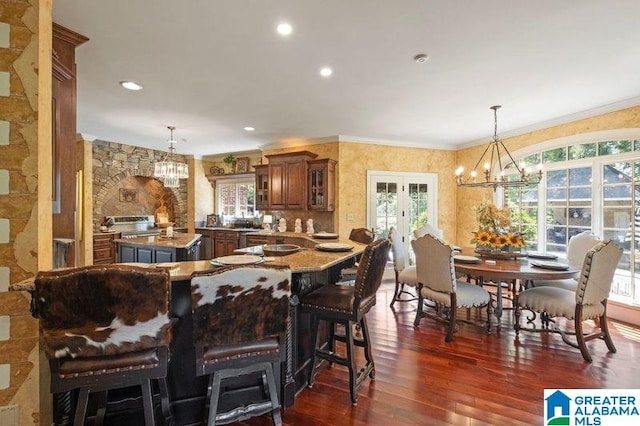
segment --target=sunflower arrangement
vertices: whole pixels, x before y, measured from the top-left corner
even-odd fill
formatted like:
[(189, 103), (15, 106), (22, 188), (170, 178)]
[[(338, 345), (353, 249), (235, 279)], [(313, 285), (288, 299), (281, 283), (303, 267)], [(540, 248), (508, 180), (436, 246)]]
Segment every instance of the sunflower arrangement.
[(509, 231), (511, 224), (511, 215), (508, 208), (499, 208), (490, 202), (484, 202), (476, 208), (476, 213), (479, 226), (479, 230), (474, 232), (471, 242), (477, 245), (497, 249), (514, 248), (518, 249), (527, 245), (522, 235)]

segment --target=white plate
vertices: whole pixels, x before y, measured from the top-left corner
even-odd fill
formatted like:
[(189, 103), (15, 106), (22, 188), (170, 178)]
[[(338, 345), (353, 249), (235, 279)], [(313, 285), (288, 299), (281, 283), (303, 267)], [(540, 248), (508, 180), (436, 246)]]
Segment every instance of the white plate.
[(311, 234), (313, 238), (324, 239), (335, 239), (339, 237), (339, 234), (335, 233), (320, 232), (320, 233)]
[(527, 255), (529, 258), (540, 259), (554, 260), (558, 258), (558, 256), (554, 254), (547, 253), (533, 252), (527, 252)]
[(557, 262), (547, 261), (530, 261), (530, 264), (534, 266), (546, 269), (557, 270), (568, 270), (570, 265), (566, 264)]
[(461, 263), (480, 263), (481, 261), (482, 260), (474, 256), (458, 255), (453, 255), (454, 261), (457, 261)]
[(317, 244), (315, 248), (322, 251), (337, 252), (348, 251), (354, 248), (353, 247), (353, 246), (349, 244), (343, 243), (320, 243), (322, 244)]
[(262, 257), (254, 255), (230, 255), (216, 258), (211, 260), (211, 264), (224, 265), (238, 265), (255, 264), (263, 261)]

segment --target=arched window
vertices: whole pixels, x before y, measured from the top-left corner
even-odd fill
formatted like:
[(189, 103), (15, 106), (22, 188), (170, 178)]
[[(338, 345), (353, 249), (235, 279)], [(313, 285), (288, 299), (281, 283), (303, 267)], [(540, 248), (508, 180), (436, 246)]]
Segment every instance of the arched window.
[(496, 203), (503, 203), (511, 208), (514, 222), (526, 237), (531, 249), (565, 256), (567, 244), (571, 237), (585, 230), (591, 230), (600, 237), (612, 239), (624, 249), (624, 254), (619, 264), (612, 288), (612, 298), (629, 303), (640, 303), (640, 224), (640, 129), (619, 130), (596, 132), (544, 142), (513, 153), (514, 159), (528, 167), (542, 167), (543, 179), (537, 187), (521, 189), (509, 189), (496, 192)]

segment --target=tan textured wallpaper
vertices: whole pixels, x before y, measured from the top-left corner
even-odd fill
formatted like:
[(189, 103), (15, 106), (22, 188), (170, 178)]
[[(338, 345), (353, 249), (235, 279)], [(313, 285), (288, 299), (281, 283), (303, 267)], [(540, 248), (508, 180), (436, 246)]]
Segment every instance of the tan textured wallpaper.
[(194, 175), (195, 195), (194, 199), (195, 207), (195, 223), (206, 221), (206, 215), (213, 213), (214, 209), (214, 193), (211, 185), (206, 176), (209, 172), (209, 167), (206, 167), (208, 164), (200, 160), (194, 160)]
[[(366, 226), (366, 188), (367, 170), (431, 173), (438, 173), (438, 226), (443, 230), (445, 238), (453, 241), (455, 237), (456, 188), (454, 180), (449, 178), (450, 171), (453, 170), (456, 156), (455, 151), (450, 151), (414, 148), (394, 147), (379, 145), (356, 143), (340, 142), (338, 167), (339, 205), (338, 227), (340, 235), (348, 235), (350, 230), (355, 227)], [(354, 221), (347, 221), (347, 214), (354, 214)]]

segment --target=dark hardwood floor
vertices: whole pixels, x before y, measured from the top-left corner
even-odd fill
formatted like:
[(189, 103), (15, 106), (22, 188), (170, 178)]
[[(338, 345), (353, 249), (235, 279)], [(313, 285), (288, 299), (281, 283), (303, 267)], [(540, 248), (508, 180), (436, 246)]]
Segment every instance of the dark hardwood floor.
[[(376, 381), (366, 380), (360, 390), (357, 407), (350, 404), (346, 367), (334, 366), (318, 373), (315, 386), (300, 393), (294, 406), (283, 412), (283, 422), (287, 425), (484, 425), (543, 425), (543, 389), (548, 388), (640, 388), (640, 366), (635, 357), (640, 354), (640, 329), (610, 320), (610, 326), (618, 353), (608, 353), (603, 340), (587, 343), (593, 356), (593, 364), (584, 362), (579, 351), (563, 343), (559, 335), (521, 332), (519, 340), (515, 340), (510, 311), (504, 313), (499, 333), (494, 319), (493, 334), (487, 335), (482, 327), (463, 323), (451, 343), (444, 343), (444, 327), (425, 317), (418, 328), (413, 326), (416, 302), (396, 303), (394, 311), (389, 307), (394, 285), (385, 281), (379, 291), (376, 305), (368, 315), (376, 370)], [(269, 415), (244, 422), (248, 425), (272, 424)], [(472, 319), (481, 313), (471, 312)], [(359, 363), (363, 358), (359, 349)]]

